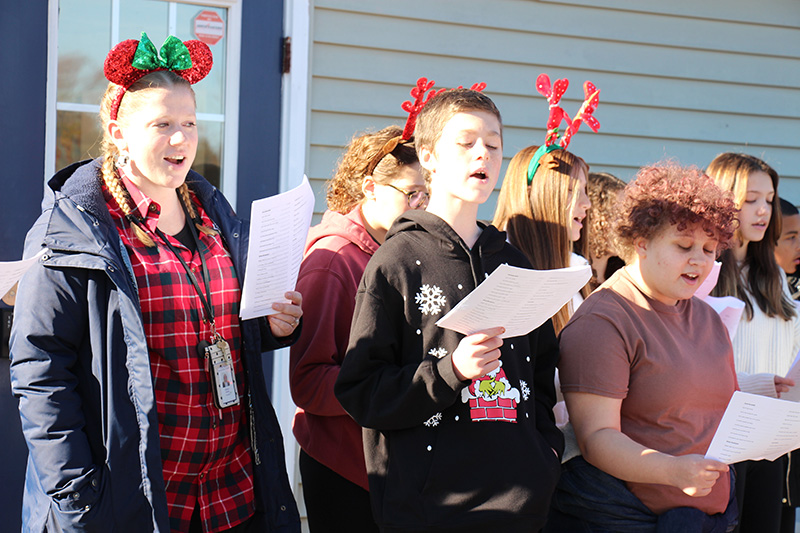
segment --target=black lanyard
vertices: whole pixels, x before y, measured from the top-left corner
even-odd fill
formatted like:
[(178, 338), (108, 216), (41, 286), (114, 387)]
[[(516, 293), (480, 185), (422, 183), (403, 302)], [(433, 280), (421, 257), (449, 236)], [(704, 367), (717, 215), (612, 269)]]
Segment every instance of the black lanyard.
[(186, 224), (187, 222), (201, 260), (202, 269), (206, 292), (204, 295), (195, 276), (177, 249), (169, 242), (167, 237), (161, 230), (156, 227), (155, 231), (161, 239), (177, 258), (183, 267), (188, 277), (196, 291), (203, 305), (206, 315), (205, 320), (210, 324), (213, 340), (217, 335), (215, 325), (215, 319), (213, 307), (211, 303), (210, 278), (203, 250), (205, 246), (200, 240), (193, 222), (183, 202), (180, 202), (186, 217)]

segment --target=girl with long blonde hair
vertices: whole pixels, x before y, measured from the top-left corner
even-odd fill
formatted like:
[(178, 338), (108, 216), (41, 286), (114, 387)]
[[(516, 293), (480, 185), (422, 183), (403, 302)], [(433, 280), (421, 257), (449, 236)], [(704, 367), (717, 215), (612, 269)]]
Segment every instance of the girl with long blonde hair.
[[(543, 155), (538, 168), (529, 179), (528, 169), (532, 158), (540, 147), (531, 145), (518, 152), (510, 162), (503, 181), (492, 225), (507, 232), (509, 242), (525, 253), (534, 269), (541, 270), (564, 268), (585, 262), (585, 249), (579, 258), (573, 256), (573, 243), (579, 240), (581, 229), (590, 205), (586, 190), (587, 177), (589, 168), (585, 161), (566, 150), (557, 149)], [(553, 316), (554, 326), (557, 332), (561, 330), (574, 310), (575, 302), (570, 302)]]

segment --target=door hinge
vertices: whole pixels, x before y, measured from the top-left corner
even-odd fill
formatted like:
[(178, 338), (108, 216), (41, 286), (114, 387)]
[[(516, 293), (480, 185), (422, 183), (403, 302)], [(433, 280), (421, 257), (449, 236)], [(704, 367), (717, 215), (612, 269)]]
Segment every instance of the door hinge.
[(282, 66), (281, 70), (282, 74), (286, 74), (290, 72), (291, 66), (291, 37), (283, 37), (282, 58)]

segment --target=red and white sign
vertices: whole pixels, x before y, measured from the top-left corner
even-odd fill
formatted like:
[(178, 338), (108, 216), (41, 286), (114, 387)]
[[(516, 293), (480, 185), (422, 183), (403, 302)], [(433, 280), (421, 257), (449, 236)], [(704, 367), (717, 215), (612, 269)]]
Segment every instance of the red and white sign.
[(197, 39), (209, 45), (215, 45), (224, 37), (225, 29), (225, 24), (221, 17), (215, 11), (205, 10), (197, 14), (194, 20), (194, 34)]

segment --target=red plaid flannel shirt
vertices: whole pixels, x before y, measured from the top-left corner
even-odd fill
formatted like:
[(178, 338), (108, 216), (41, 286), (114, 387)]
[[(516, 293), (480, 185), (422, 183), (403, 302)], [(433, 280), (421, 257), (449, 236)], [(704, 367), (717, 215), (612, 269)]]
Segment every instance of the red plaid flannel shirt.
[[(150, 358), (159, 423), (162, 462), (171, 527), (173, 531), (187, 531), (195, 506), (199, 508), (204, 531), (214, 532), (230, 528), (248, 519), (254, 512), (253, 473), (251, 450), (244, 403), (221, 410), (215, 407), (209, 375), (197, 350), (198, 343), (211, 337), (210, 325), (204, 321), (203, 305), (180, 262), (154, 231), (160, 215), (160, 207), (125, 178), (126, 186), (136, 204), (144, 226), (157, 244), (154, 248), (145, 247), (134, 235), (131, 224), (110, 194), (105, 190), (107, 205), (130, 256), (137, 284)], [(240, 286), (230, 257), (219, 235), (208, 236), (199, 231), (210, 276), (211, 294), (217, 332), (230, 344), (240, 399), (245, 398), (245, 376), (240, 356), (240, 327), (239, 322)], [(193, 253), (173, 237), (167, 236), (173, 247), (179, 251), (205, 293), (199, 250)], [(214, 226), (196, 199), (191, 196), (205, 226)]]

